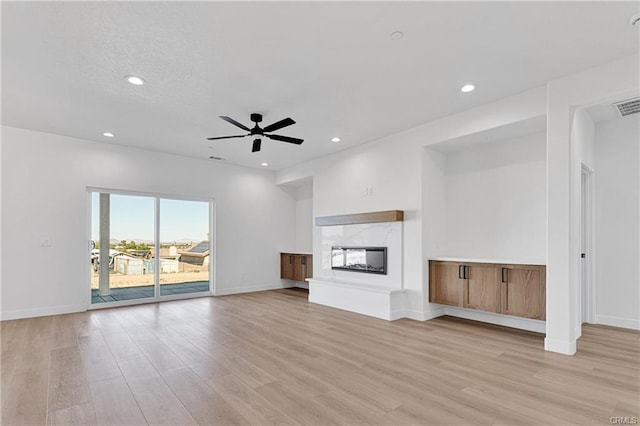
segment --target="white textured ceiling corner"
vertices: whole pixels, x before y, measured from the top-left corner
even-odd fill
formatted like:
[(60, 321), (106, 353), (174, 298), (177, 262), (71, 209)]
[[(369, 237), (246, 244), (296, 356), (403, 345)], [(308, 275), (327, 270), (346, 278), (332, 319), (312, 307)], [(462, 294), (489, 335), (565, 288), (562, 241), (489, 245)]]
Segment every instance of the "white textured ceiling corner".
[[(217, 155), (229, 163), (258, 168), (264, 160), (274, 169), (280, 169), (416, 126), (424, 122), (545, 84), (549, 80), (638, 52), (638, 30), (627, 23), (638, 7), (635, 2), (304, 2), (2, 2), (2, 124), (200, 158)], [(306, 139), (300, 146), (265, 139), (260, 153), (251, 153), (251, 138), (207, 142), (205, 137), (238, 134), (237, 129), (217, 117), (226, 114), (248, 126), (250, 112), (263, 113), (263, 126), (289, 116), (298, 123), (275, 133)], [(133, 87), (123, 79), (128, 74), (141, 75), (148, 84)], [(460, 85), (472, 81), (479, 89), (466, 95), (459, 92)], [(391, 40), (391, 32), (403, 31), (403, 39)], [(108, 130), (117, 136), (107, 141), (102, 134)], [(334, 135), (343, 138), (339, 144), (329, 141)]]

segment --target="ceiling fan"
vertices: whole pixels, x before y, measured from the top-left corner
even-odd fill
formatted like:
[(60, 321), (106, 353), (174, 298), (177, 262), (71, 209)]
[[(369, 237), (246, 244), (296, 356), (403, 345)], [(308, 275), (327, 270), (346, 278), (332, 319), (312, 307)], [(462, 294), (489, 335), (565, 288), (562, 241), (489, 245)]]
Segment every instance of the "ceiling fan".
[(207, 138), (207, 140), (215, 140), (233, 138), (242, 138), (247, 136), (251, 136), (255, 137), (252, 148), (252, 152), (258, 152), (261, 148), (261, 138), (264, 137), (275, 140), (299, 145), (304, 141), (302, 139), (272, 134), (266, 134), (294, 124), (296, 122), (290, 118), (286, 118), (265, 127), (261, 128), (258, 123), (262, 122), (263, 116), (258, 113), (252, 113), (250, 116), (251, 121), (255, 123), (255, 126), (251, 129), (235, 120), (227, 116), (220, 116), (220, 118), (250, 133), (243, 135), (224, 136)]

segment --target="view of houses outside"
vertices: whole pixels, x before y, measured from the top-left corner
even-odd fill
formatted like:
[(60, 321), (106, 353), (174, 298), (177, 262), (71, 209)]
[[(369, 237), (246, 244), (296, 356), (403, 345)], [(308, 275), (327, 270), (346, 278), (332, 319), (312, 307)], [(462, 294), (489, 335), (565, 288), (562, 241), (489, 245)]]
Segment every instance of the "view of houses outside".
[[(195, 283), (208, 283), (210, 251), (209, 242), (209, 203), (205, 202), (159, 199), (160, 217), (159, 225), (160, 237), (160, 252), (155, 254), (155, 198), (151, 197), (109, 194), (109, 285), (110, 289), (153, 286), (155, 281), (155, 262), (160, 261), (160, 285)], [(100, 193), (92, 193), (92, 219), (91, 282), (91, 289), (98, 289), (100, 269), (99, 255), (100, 251)]]

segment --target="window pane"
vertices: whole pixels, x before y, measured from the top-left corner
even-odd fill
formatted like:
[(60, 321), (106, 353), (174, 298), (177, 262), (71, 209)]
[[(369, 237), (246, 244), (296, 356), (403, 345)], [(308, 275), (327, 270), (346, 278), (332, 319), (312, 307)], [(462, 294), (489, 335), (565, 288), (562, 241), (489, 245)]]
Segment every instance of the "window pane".
[(91, 251), (91, 275), (92, 303), (101, 303), (154, 297), (154, 284), (155, 280), (152, 259), (154, 242), (154, 222), (155, 200), (151, 197), (134, 196), (103, 193), (92, 193), (92, 239), (94, 247)]
[(209, 291), (209, 265), (212, 252), (209, 235), (209, 203), (192, 201), (160, 199), (160, 252), (158, 257), (160, 262), (160, 296)]

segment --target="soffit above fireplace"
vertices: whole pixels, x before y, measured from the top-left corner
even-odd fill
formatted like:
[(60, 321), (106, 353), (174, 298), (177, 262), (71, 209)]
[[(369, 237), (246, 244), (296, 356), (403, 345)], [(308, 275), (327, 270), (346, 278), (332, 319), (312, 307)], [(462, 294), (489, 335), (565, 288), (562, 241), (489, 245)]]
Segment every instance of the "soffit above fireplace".
[(317, 217), (315, 219), (316, 226), (326, 226), (345, 225), (370, 223), (389, 222), (404, 221), (404, 211), (400, 210), (391, 210), (389, 211), (382, 211), (352, 214), (331, 216)]

